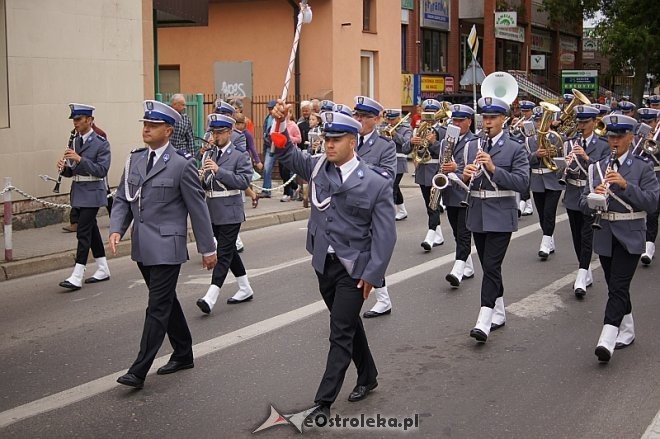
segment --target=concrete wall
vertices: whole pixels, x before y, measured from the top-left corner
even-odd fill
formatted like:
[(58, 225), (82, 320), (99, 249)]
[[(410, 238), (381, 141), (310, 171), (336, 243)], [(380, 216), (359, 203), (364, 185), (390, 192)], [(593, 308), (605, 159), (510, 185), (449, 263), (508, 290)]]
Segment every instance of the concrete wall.
[[(45, 183), (36, 176), (46, 173), (54, 177), (57, 173), (55, 164), (62, 155), (72, 128), (67, 103), (72, 102), (88, 103), (96, 106), (96, 123), (107, 132), (112, 147), (113, 161), (110, 173), (111, 186), (118, 183), (126, 156), (129, 150), (142, 144), (139, 123), (146, 85), (150, 84), (149, 69), (144, 65), (145, 49), (150, 52), (151, 46), (143, 47), (143, 38), (151, 30), (143, 32), (143, 26), (151, 26), (151, 0), (147, 0), (145, 11), (141, 0), (6, 0), (10, 122), (10, 127), (0, 129), (0, 177), (11, 176), (14, 185), (36, 196), (52, 196), (52, 182)], [(69, 182), (62, 185), (62, 193), (69, 192)]]

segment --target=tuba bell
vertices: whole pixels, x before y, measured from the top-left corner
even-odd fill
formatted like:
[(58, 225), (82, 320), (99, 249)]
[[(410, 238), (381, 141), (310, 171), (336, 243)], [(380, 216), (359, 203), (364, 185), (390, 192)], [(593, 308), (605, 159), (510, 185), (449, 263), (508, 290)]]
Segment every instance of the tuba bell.
[(564, 135), (568, 138), (571, 138), (575, 136), (577, 131), (577, 124), (576, 117), (573, 110), (577, 105), (591, 105), (591, 101), (582, 93), (578, 90), (572, 89), (573, 98), (569, 104), (565, 106), (563, 110), (561, 110), (561, 115), (559, 120), (560, 124), (557, 130), (557, 132)]
[(493, 72), (485, 78), (481, 86), (481, 95), (483, 96), (496, 97), (501, 99), (508, 103), (509, 105), (514, 102), (518, 95), (518, 90), (519, 88), (517, 82), (513, 76), (506, 72)]
[(543, 112), (538, 132), (539, 145), (548, 151), (548, 155), (542, 158), (542, 162), (546, 168), (554, 172), (558, 171), (558, 166), (554, 163), (553, 159), (559, 155), (559, 150), (562, 145), (561, 138), (558, 133), (550, 129), (551, 124), (555, 113), (562, 111), (556, 106), (546, 102), (540, 102), (540, 106), (543, 108)]

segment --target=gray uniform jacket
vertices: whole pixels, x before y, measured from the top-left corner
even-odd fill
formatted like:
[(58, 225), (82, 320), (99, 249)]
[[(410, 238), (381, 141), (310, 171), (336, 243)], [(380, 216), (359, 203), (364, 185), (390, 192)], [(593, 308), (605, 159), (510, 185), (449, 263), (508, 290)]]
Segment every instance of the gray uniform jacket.
[(83, 207), (103, 207), (108, 205), (106, 183), (104, 179), (107, 175), (111, 162), (111, 154), (109, 142), (104, 137), (92, 132), (83, 144), (80, 149), (75, 151), (82, 157), (80, 163), (74, 163), (72, 167), (65, 167), (62, 172), (63, 177), (72, 177), (77, 175), (84, 176), (91, 176), (101, 178), (97, 181), (73, 181), (71, 188), (71, 206), (76, 208)]
[[(566, 209), (578, 211), (581, 210), (580, 205), (580, 197), (586, 186), (577, 186), (571, 183), (568, 179), (579, 180), (586, 182), (587, 177), (585, 173), (579, 170), (574, 162), (569, 169), (577, 169), (579, 172), (568, 171), (566, 176), (567, 182), (565, 189), (564, 202)], [(581, 166), (587, 171), (590, 164), (595, 163), (601, 160), (606, 159), (610, 156), (610, 149), (607, 141), (599, 137), (594, 134), (585, 151), (589, 158), (588, 162), (579, 157)], [(571, 151), (573, 142), (570, 141), (566, 143), (567, 147), (567, 154)]]
[(430, 162), (424, 164), (420, 163), (415, 170), (415, 183), (424, 186), (431, 186), (433, 178), (438, 171), (439, 165), (438, 161), (441, 147), (441, 143), (445, 136), (446, 132), (446, 128), (437, 124), (434, 128), (436, 134), (437, 140), (429, 145), (429, 151), (431, 155), (431, 159)]
[(393, 134), (393, 140), (396, 146), (396, 155), (397, 159), (396, 174), (408, 173), (408, 163), (407, 156), (411, 151), (411, 147), (410, 140), (412, 136), (412, 130), (409, 125), (401, 124)]
[[(660, 184), (654, 174), (652, 165), (647, 158), (633, 157), (629, 154), (621, 165), (618, 171), (627, 182), (626, 190), (622, 190), (618, 185), (610, 185), (610, 190), (632, 207), (634, 211), (653, 212), (657, 207), (657, 201), (660, 194)], [(594, 231), (593, 242), (593, 249), (595, 253), (607, 257), (611, 256), (613, 235), (623, 245), (630, 254), (640, 255), (645, 251), (646, 231), (646, 218), (611, 222), (603, 218), (601, 222), (602, 229)], [(600, 175), (595, 167), (599, 165), (604, 175), (609, 161), (609, 158), (592, 165), (593, 169), (593, 188), (601, 183)], [(628, 212), (630, 211), (611, 195), (608, 199), (608, 212)], [(588, 206), (587, 197), (591, 189), (588, 184), (580, 197), (580, 207), (584, 213), (589, 214), (593, 212)]]
[[(234, 190), (238, 190), (242, 191), (248, 188), (253, 174), (253, 170), (249, 154), (238, 150), (230, 143), (226, 150), (220, 157), (215, 159), (219, 167), (215, 175), (215, 180), (213, 184), (213, 191)], [(237, 224), (245, 221), (244, 205), (243, 201), (242, 192), (232, 196), (211, 198), (207, 197), (206, 201), (210, 215), (212, 224), (216, 225), (231, 224)]]
[[(392, 183), (384, 171), (369, 167), (364, 160), (360, 160), (359, 165), (342, 184), (333, 164), (326, 162), (313, 179), (318, 201), (331, 197), (329, 204), (325, 210), (320, 210), (313, 202), (308, 225), (306, 249), (312, 255), (312, 265), (317, 272), (323, 273), (328, 247), (331, 246), (351, 277), (355, 279), (364, 279), (376, 287), (383, 286), (386, 270), (393, 252), (396, 240)], [(276, 150), (281, 163), (312, 184), (312, 173), (318, 161), (325, 157), (313, 157), (301, 151), (289, 142), (285, 148)], [(309, 190), (312, 197), (313, 190)]]
[[(560, 167), (558, 171), (540, 174), (534, 173), (533, 169), (539, 169), (547, 171), (547, 167), (543, 164), (542, 160), (535, 154), (538, 149), (538, 140), (536, 136), (534, 136), (527, 139), (529, 150), (529, 158), (530, 168), (532, 169), (530, 179), (530, 187), (532, 192), (544, 192), (545, 190), (560, 191), (565, 188), (559, 183), (559, 179), (563, 173), (563, 168)], [(522, 142), (524, 142), (526, 138), (522, 137)]]
[[(448, 187), (442, 191), (442, 198), (445, 205), (455, 207), (461, 207), (460, 202), (466, 199), (466, 191), (450, 180), (450, 183)], [(453, 152), (453, 158), (457, 165), (457, 169), (455, 172), (457, 175), (462, 173), (465, 166), (464, 159), (464, 151), (465, 145), (475, 137), (471, 131), (468, 131), (457, 143), (454, 147)], [(442, 144), (442, 152), (444, 153), (446, 146), (446, 139), (443, 139)]]
[(230, 136), (230, 140), (234, 147), (240, 151), (247, 151), (247, 142), (245, 134), (235, 129), (233, 129)]
[(385, 170), (391, 179), (394, 179), (397, 171), (397, 167), (396, 146), (394, 142), (386, 138), (379, 135), (377, 131), (374, 131), (366, 138), (363, 145), (357, 152), (362, 161)]
[[(160, 265), (176, 265), (184, 263), (188, 259), (187, 244), (187, 218), (190, 217), (198, 251), (202, 254), (212, 253), (216, 251), (210, 217), (194, 160), (188, 159), (180, 155), (169, 143), (164, 152), (147, 175), (146, 170), (148, 159), (148, 149), (144, 148), (137, 150), (131, 154), (128, 175), (124, 172), (121, 179), (113, 206), (110, 224), (110, 233), (118, 233), (123, 236), (133, 220), (132, 233), (132, 259), (147, 266)], [(141, 196), (131, 202), (126, 199), (125, 181), (132, 198), (141, 187)]]
[[(491, 158), (496, 168), (494, 173), (490, 177), (493, 183), (497, 185), (498, 190), (510, 190), (520, 193), (527, 191), (529, 182), (529, 168), (528, 155), (525, 146), (508, 137), (508, 133), (504, 132), (500, 138), (493, 146), (490, 153)], [(467, 227), (470, 231), (479, 233), (492, 232), (515, 232), (518, 227), (518, 207), (515, 196), (482, 199), (474, 196), (470, 196), (467, 215)], [(473, 180), (471, 190), (487, 190), (492, 191), (496, 189), (487, 178), (485, 172)], [(467, 163), (473, 163), (478, 149), (478, 138), (468, 144)]]

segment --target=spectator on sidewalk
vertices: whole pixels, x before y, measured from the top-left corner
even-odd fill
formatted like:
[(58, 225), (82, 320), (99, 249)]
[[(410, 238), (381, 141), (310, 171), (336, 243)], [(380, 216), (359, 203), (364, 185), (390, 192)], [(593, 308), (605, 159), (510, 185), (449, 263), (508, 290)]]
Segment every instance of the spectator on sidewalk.
[(184, 95), (177, 93), (172, 96), (170, 100), (170, 106), (176, 110), (181, 115), (181, 119), (174, 126), (174, 132), (170, 140), (173, 147), (177, 149), (181, 149), (195, 156), (194, 136), (191, 121), (186, 112), (186, 103)]
[(263, 123), (263, 136), (264, 154), (263, 183), (263, 190), (259, 195), (260, 198), (271, 198), (272, 178), (272, 171), (275, 161), (275, 157), (273, 153), (271, 153), (271, 144), (270, 131), (273, 121), (270, 111), (274, 108), (276, 101), (272, 100), (267, 103), (268, 112)]
[[(247, 150), (253, 167), (259, 170), (263, 169), (263, 165), (256, 149), (254, 139), (251, 133), (246, 128), (245, 116), (240, 113), (236, 113), (235, 124), (236, 129), (241, 132), (246, 136)], [(258, 206), (258, 200), (259, 198), (250, 185), (245, 191), (246, 195), (248, 195), (252, 201), (252, 207), (255, 208)]]
[(247, 131), (254, 137), (255, 133), (255, 129), (253, 121), (248, 117), (244, 113), (244, 108), (243, 103), (241, 99), (232, 99), (230, 102), (233, 107), (234, 107), (236, 111), (235, 116), (240, 113), (245, 117), (245, 126)]
[[(286, 123), (286, 128), (290, 139), (293, 144), (301, 149), (302, 137), (297, 124), (293, 119), (293, 112), (290, 108)], [(280, 201), (285, 202), (291, 201), (295, 192), (298, 188), (298, 184), (294, 181), (284, 186), (284, 194)], [(291, 179), (293, 173), (285, 166), (280, 163), (280, 174), (284, 183)]]

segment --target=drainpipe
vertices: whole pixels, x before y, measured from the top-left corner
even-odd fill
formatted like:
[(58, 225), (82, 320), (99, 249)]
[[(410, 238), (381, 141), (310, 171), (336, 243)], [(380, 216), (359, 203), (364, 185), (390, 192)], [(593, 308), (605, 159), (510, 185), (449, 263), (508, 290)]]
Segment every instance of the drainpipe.
[(153, 41), (154, 63), (154, 93), (155, 95), (160, 92), (159, 87), (159, 76), (158, 53), (158, 38), (157, 15), (157, 11), (154, 7), (152, 16), (153, 24)]
[[(295, 82), (294, 91), (294, 100), (299, 104), (300, 100), (300, 50), (297, 50), (294, 62), (294, 78)], [(288, 3), (292, 6), (293, 12), (293, 24), (294, 36), (296, 30), (297, 22), (297, 18), (300, 8), (298, 4), (293, 0), (288, 0)], [(296, 115), (296, 120), (299, 116), (299, 105), (296, 105), (294, 111)]]

